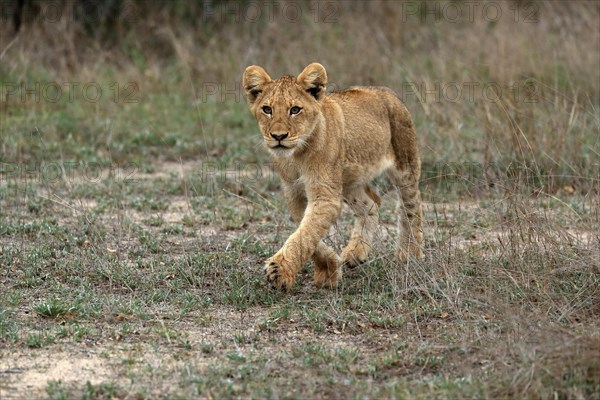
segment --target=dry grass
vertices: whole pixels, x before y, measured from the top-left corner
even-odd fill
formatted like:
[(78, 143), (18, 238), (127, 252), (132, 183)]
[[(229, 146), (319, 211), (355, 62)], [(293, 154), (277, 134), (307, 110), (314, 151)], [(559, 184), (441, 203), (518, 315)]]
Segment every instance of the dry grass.
[[(600, 80), (595, 72), (600, 54), (594, 43), (600, 42), (599, 5), (594, 2), (541, 2), (537, 3), (481, 2), (470, 19), (465, 5), (459, 5), (462, 17), (452, 23), (455, 8), (450, 1), (395, 4), (390, 1), (375, 1), (362, 4), (335, 2), (325, 4), (301, 3), (303, 14), (297, 18), (288, 11), (299, 5), (291, 1), (282, 3), (270, 19), (266, 12), (254, 22), (243, 18), (254, 10), (243, 2), (232, 8), (217, 1), (210, 14), (200, 5), (187, 7), (184, 1), (169, 6), (127, 9), (127, 20), (117, 20), (113, 34), (98, 28), (95, 36), (86, 34), (85, 26), (67, 19), (56, 22), (43, 18), (41, 23), (26, 25), (17, 37), (13, 37), (8, 23), (0, 40), (3, 57), (2, 75), (7, 82), (67, 81), (88, 82), (118, 78), (119, 82), (137, 82), (142, 96), (170, 89), (203, 103), (214, 102), (221, 104), (244, 103), (238, 84), (244, 67), (253, 63), (263, 65), (274, 75), (297, 72), (310, 61), (318, 60), (329, 69), (333, 88), (357, 84), (387, 85), (397, 90), (415, 113), (419, 122), (425, 163), (471, 160), (484, 166), (517, 163), (519, 168), (538, 175), (545, 190), (553, 193), (565, 184), (590, 187), (589, 174), (597, 175), (598, 140), (593, 134), (599, 127), (598, 107)], [(176, 19), (187, 12), (197, 12), (198, 19)], [(491, 10), (502, 12), (496, 22)], [(431, 11), (423, 15), (416, 13), (419, 8)], [(489, 101), (496, 98), (494, 90), (502, 91), (497, 101)], [(346, 40), (347, 32), (352, 32), (352, 41)]]

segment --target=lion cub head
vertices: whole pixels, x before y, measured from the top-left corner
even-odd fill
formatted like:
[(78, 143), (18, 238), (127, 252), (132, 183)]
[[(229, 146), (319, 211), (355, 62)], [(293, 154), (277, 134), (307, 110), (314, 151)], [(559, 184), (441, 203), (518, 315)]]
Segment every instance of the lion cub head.
[(321, 64), (313, 63), (305, 68), (298, 77), (285, 76), (273, 81), (263, 68), (254, 65), (246, 68), (243, 75), (243, 85), (250, 108), (257, 120), (265, 143), (272, 155), (276, 157), (288, 157), (307, 147), (308, 141), (317, 124), (323, 120), (321, 109), (325, 96), (327, 77), (325, 69)]

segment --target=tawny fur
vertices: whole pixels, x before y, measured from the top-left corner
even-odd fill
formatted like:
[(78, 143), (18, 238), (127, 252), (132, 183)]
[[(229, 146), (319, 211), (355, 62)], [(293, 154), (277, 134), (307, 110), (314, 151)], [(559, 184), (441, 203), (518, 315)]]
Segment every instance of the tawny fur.
[[(312, 256), (314, 263), (314, 283), (318, 286), (334, 287), (342, 277), (342, 264), (352, 268), (366, 261), (378, 222), (380, 199), (368, 183), (385, 170), (400, 192), (398, 213), (400, 230), (397, 243), (397, 255), (402, 262), (411, 257), (420, 257), (422, 241), (422, 217), (418, 184), (420, 173), (420, 161), (416, 135), (413, 122), (409, 112), (393, 91), (384, 87), (353, 87), (341, 92), (326, 94), (327, 74), (322, 64), (314, 63), (307, 66), (298, 77), (285, 76), (273, 81), (265, 70), (258, 66), (249, 66), (243, 74), (243, 85), (252, 112), (256, 118), (265, 143), (272, 156), (275, 169), (281, 179), (285, 197), (293, 219), (299, 225), (280, 250), (266, 262), (266, 277), (277, 287), (289, 289), (294, 283), (297, 273)], [(322, 240), (339, 215), (342, 201), (346, 202), (354, 212), (356, 219), (350, 241), (340, 256)]]

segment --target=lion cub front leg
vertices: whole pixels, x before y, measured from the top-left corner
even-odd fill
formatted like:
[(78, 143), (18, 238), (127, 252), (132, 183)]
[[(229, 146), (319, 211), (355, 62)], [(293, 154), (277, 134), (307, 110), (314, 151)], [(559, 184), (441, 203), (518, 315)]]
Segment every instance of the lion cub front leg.
[[(284, 288), (289, 289), (293, 284), (297, 273), (301, 267), (298, 263), (287, 260), (294, 255), (289, 253), (284, 245), (277, 253), (266, 261), (265, 267), (267, 278), (273, 285), (279, 289)], [(307, 202), (302, 188), (299, 188), (291, 184), (284, 181), (282, 183), (287, 204), (293, 220), (299, 224), (303, 217)]]
[(265, 263), (267, 278), (275, 287), (288, 289), (293, 285), (297, 273), (312, 255), (315, 266), (314, 283), (318, 286), (324, 286), (331, 287), (336, 285), (341, 276), (340, 260), (335, 251), (321, 241), (339, 214), (341, 206), (340, 200), (336, 198), (328, 199), (321, 199), (310, 202), (309, 208), (306, 208), (307, 201), (303, 194), (295, 192), (288, 187), (284, 186), (287, 201), (294, 220), (300, 222), (298, 229), (291, 235), (280, 250)]

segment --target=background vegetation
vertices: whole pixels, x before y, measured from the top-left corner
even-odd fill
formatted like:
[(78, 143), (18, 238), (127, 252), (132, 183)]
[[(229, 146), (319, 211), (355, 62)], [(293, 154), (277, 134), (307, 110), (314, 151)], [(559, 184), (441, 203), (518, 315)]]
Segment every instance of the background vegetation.
[[(0, 395), (18, 396), (33, 390), (53, 398), (230, 396), (289, 397), (599, 398), (600, 212), (600, 5), (596, 2), (459, 1), (279, 2), (221, 1), (2, 1), (0, 5)], [(383, 179), (376, 183), (385, 195), (376, 257), (362, 269), (348, 273), (338, 291), (315, 290), (309, 285), (310, 266), (290, 295), (272, 292), (263, 281), (261, 265), (293, 229), (240, 87), (241, 75), (246, 65), (260, 64), (274, 76), (295, 74), (313, 60), (327, 67), (331, 90), (354, 85), (386, 85), (403, 97), (416, 121), (423, 159), (422, 191), (426, 206), (427, 256), (421, 261), (398, 266), (390, 251), (395, 234), (394, 197)], [(328, 240), (339, 249), (348, 235), (349, 219), (347, 214)], [(74, 369), (54, 366), (60, 356), (73, 361)]]

